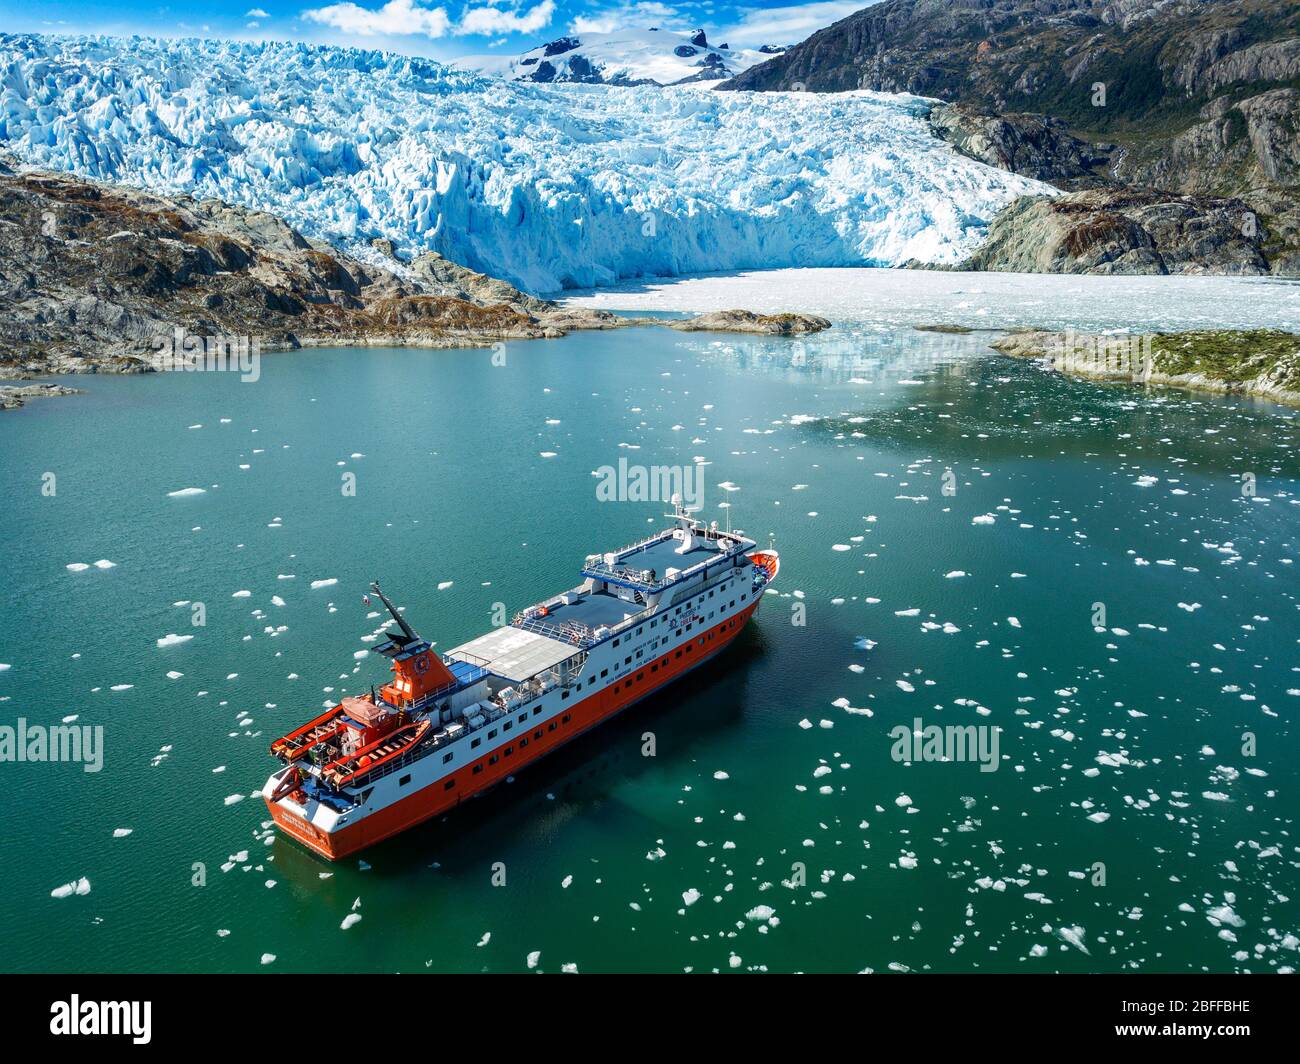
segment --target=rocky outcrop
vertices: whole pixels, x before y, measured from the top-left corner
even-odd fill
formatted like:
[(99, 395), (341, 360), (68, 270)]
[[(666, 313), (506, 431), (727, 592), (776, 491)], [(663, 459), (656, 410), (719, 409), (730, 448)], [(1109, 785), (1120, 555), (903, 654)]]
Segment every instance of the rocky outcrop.
[(429, 294), (443, 295), (482, 305), (502, 304), (534, 314), (543, 314), (554, 309), (555, 305), (551, 302), (528, 295), (506, 282), (455, 263), (436, 252), (429, 252), (413, 260), (407, 268)]
[[(211, 200), (171, 197), (21, 167), (0, 155), (0, 380), (62, 374), (152, 372), (198, 354), (230, 361), (251, 352), (314, 346), (477, 347), (507, 340), (558, 337), (573, 329), (610, 329), (651, 322), (601, 311), (561, 307), (430, 252), (409, 263), (398, 259), (385, 241), (364, 250), (366, 262), (323, 243), (310, 241), (275, 216)], [(764, 316), (733, 311), (702, 327), (788, 334), (809, 330), (801, 316)], [(4, 390), (0, 409), (10, 409), (37, 395), (71, 394), (53, 385)]]
[(1253, 211), (1242, 200), (1204, 196), (1186, 196), (1139, 190), (1096, 189), (1054, 197), (1021, 197), (993, 219), (986, 243), (959, 269), (1016, 272), (1090, 274), (1197, 274), (1258, 275), (1270, 272), (1262, 247), (1261, 228)]
[(1139, 335), (1099, 335), (1035, 331), (1011, 333), (990, 344), (1003, 355), (1037, 359), (1053, 371), (1083, 378), (1145, 384), (1154, 383), (1217, 393), (1249, 395), (1300, 407), (1300, 335), (1274, 330), (1215, 330), (1165, 334)]
[(937, 108), (931, 119), (937, 133), (980, 160), (1073, 190), (1103, 184), (1240, 198), (1258, 217), (1263, 252), (1273, 273), (1300, 274), (1300, 4), (1286, 0), (885, 0), (818, 32), (786, 53), (734, 77), (724, 89), (835, 91), (862, 88), (933, 96), (962, 108)]
[(665, 323), (677, 331), (721, 331), (786, 336), (811, 334), (830, 328), (830, 320), (814, 315), (788, 313), (771, 315), (759, 314), (750, 311), (733, 309), (702, 314), (691, 319)]
[(55, 384), (43, 383), (18, 386), (0, 386), (0, 411), (21, 408), (28, 399), (78, 394), (78, 389)]
[(1059, 185), (1099, 184), (1106, 182), (1105, 167), (1109, 164), (1114, 145), (1092, 144), (1071, 134), (1063, 121), (1045, 115), (1012, 113), (1000, 115), (984, 114), (964, 104), (947, 104), (933, 108), (928, 118), (936, 135), (947, 141), (964, 154), (996, 167)]
[[(244, 338), (264, 349), (374, 341), (432, 346), (461, 345), (547, 335), (547, 326), (533, 317), (536, 302), (511, 289), (468, 280), (461, 296), (445, 296), (412, 277), (361, 263), (324, 244), (313, 243), (272, 215), (217, 202), (170, 197), (38, 171), (22, 171), (10, 160), (0, 160), (0, 377), (43, 372), (128, 372), (152, 369), (151, 359), (178, 337)], [(478, 297), (502, 296), (495, 306)]]

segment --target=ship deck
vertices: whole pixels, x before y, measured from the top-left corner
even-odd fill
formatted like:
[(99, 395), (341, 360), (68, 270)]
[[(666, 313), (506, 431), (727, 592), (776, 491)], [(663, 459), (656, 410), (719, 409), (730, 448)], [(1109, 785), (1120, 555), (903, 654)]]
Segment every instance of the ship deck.
[(506, 625), (451, 650), (450, 655), (465, 654), (482, 661), (489, 672), (512, 682), (519, 682), (553, 668), (579, 652), (581, 648), (567, 641), (562, 641), (534, 631), (529, 631)]
[(668, 537), (647, 545), (618, 561), (618, 565), (628, 565), (642, 569), (654, 569), (659, 580), (663, 579), (668, 568), (685, 570), (710, 558), (717, 558), (722, 556), (715, 543), (696, 540), (695, 546), (688, 552), (679, 554), (676, 549), (681, 545), (679, 540)]
[(576, 603), (551, 606), (548, 617), (542, 619), (560, 623), (575, 622), (595, 629), (603, 626), (614, 627), (628, 618), (644, 611), (645, 605), (628, 601), (607, 592), (595, 592), (582, 595)]

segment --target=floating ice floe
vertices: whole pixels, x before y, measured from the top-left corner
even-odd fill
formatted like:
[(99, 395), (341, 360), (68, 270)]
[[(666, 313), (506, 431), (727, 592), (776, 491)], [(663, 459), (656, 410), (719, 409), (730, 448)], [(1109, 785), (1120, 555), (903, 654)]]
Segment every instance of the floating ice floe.
[(174, 633), (170, 633), (165, 636), (156, 640), (157, 646), (161, 648), (181, 644), (193, 639), (193, 635), (179, 635)]
[(58, 898), (66, 898), (74, 895), (81, 896), (89, 894), (91, 890), (91, 885), (89, 879), (83, 876), (77, 880), (62, 885), (51, 890), (51, 897)]
[(167, 493), (169, 497), (181, 497), (199, 495), (206, 493), (206, 489), (195, 487), (188, 487)]
[(310, 584), (311, 589), (318, 589), (335, 585), (339, 582), (337, 578), (327, 578), (325, 579), (313, 580)]

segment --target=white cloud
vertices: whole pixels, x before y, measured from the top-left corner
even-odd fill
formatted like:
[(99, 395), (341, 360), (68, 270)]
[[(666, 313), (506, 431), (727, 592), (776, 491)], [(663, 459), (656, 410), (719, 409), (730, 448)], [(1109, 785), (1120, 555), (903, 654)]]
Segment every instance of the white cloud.
[(271, 17), (268, 12), (263, 9), (255, 7), (248, 10), (245, 15), (246, 18), (257, 19), (265, 19)]
[(677, 9), (654, 0), (641, 0), (608, 8), (599, 13), (576, 16), (571, 22), (570, 31), (575, 34), (588, 33), (604, 33), (630, 29), (647, 29), (653, 26), (668, 29), (678, 29), (687, 28), (688, 22)]
[(449, 36), (486, 35), (504, 33), (536, 33), (549, 24), (555, 13), (555, 0), (543, 0), (527, 10), (500, 9), (490, 0), (480, 7), (467, 7), (462, 13), (459, 22), (454, 22), (442, 7), (426, 7), (414, 0), (390, 0), (378, 9), (366, 8), (348, 0), (320, 8), (305, 10), (302, 14), (305, 19), (349, 33), (367, 37), (421, 35), (433, 39)]
[(530, 9), (520, 12), (503, 11), (490, 6), (466, 10), (453, 32), (458, 36), (467, 35), (483, 35), (497, 33), (536, 33), (549, 24), (555, 12), (555, 0), (543, 0)]
[(307, 20), (365, 37), (381, 35), (410, 35), (421, 34), (430, 38), (439, 38), (446, 35), (450, 28), (450, 21), (443, 8), (428, 8), (417, 5), (411, 0), (390, 0), (382, 8), (368, 9), (351, 2), (335, 3), (322, 8), (305, 10), (301, 15)]
[(749, 11), (739, 22), (719, 33), (717, 38), (735, 46), (795, 44), (803, 40), (813, 33), (873, 4), (879, 0), (822, 0), (816, 2), (800, 5)]

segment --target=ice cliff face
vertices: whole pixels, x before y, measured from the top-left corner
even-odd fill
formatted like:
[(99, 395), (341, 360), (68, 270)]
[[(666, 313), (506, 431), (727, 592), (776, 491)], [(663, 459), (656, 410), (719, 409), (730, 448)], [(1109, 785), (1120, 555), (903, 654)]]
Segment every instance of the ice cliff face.
[(404, 251), (431, 250), (534, 291), (603, 284), (629, 277), (786, 266), (893, 265), (912, 258), (948, 264), (972, 250), (992, 214), (1016, 196), (1048, 187), (959, 156), (929, 133), (919, 98), (873, 94), (720, 94), (704, 89), (533, 86), (485, 78), (429, 61), (376, 52), (288, 44), (0, 35), (0, 140), (29, 163), (167, 192), (185, 192), (273, 212), (303, 231), (347, 247), (382, 236)]

